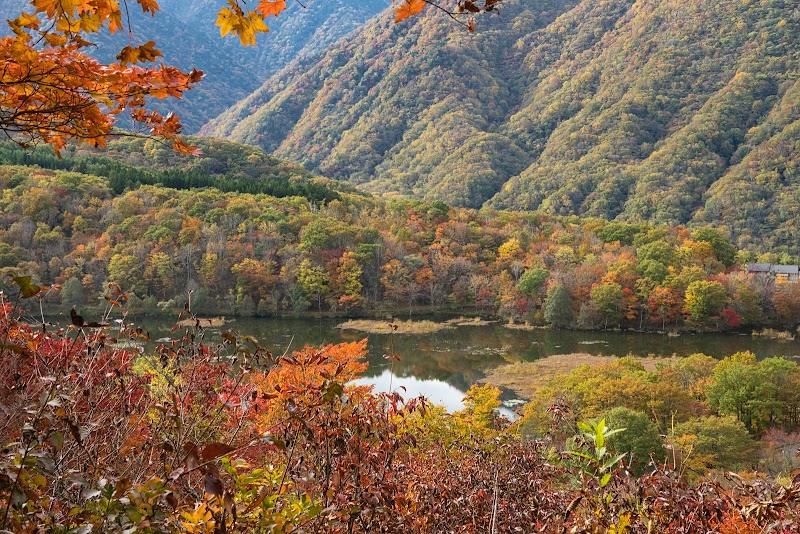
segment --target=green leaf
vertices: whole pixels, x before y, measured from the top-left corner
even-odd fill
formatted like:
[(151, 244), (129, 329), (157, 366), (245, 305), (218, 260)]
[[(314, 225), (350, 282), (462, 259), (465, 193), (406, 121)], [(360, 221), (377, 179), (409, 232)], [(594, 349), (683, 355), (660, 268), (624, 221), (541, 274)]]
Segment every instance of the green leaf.
[(568, 454), (572, 456), (583, 458), (590, 461), (594, 461), (596, 459), (591, 456), (587, 454), (577, 451), (567, 451), (567, 455)]
[(333, 382), (328, 385), (322, 398), (322, 402), (329, 403), (335, 399), (340, 398), (344, 391), (341, 383)]
[(610, 469), (613, 467), (627, 455), (627, 453), (623, 453), (614, 457), (603, 463), (600, 469), (601, 471), (605, 471)]
[(23, 276), (18, 276), (12, 275), (12, 282), (18, 286), (20, 291), (20, 297), (24, 299), (30, 298), (38, 294), (42, 290), (41, 286), (31, 283), (31, 275)]
[(597, 424), (595, 431), (595, 446), (599, 449), (604, 447), (605, 441), (604, 430), (605, 432), (605, 419), (601, 419)]
[(5, 342), (0, 342), (0, 351), (9, 350), (18, 354), (23, 355), (31, 355), (27, 348), (22, 346), (11, 343)]
[(609, 430), (605, 432), (605, 436), (606, 440), (609, 437), (624, 431), (627, 429), (625, 428), (618, 428), (620, 429)]

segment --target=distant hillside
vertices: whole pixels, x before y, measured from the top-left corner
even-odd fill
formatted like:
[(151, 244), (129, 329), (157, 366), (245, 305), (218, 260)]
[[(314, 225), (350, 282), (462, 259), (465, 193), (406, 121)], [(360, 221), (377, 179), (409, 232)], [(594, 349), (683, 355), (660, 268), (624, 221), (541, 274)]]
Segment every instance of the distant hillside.
[(444, 201), (458, 205), (540, 210), (558, 214), (581, 214), (614, 219), (679, 224), (722, 223), (731, 229), (741, 247), (797, 248), (800, 190), (797, 150), (800, 109), (799, 55), (800, 11), (791, 1), (615, 0), (507, 0), (494, 16), (482, 17), (473, 36), (434, 14), (406, 24), (394, 25), (389, 14), (378, 17), (319, 57), (298, 59), (262, 85), (260, 89), (206, 126), (202, 132), (254, 144), (333, 178), (350, 180), (368, 191)]
[(11, 142), (0, 142), (0, 164), (34, 166), (45, 169), (72, 171), (107, 178), (111, 189), (117, 194), (144, 185), (160, 185), (181, 190), (212, 187), (228, 192), (266, 194), (276, 197), (302, 196), (314, 201), (339, 199), (338, 191), (352, 192), (353, 188), (347, 184), (316, 176), (298, 165), (277, 159), (256, 148), (221, 140), (190, 138), (191, 142), (203, 152), (199, 157), (176, 154), (169, 145), (152, 140), (126, 138), (114, 140), (103, 150), (67, 148), (59, 159), (48, 146), (32, 150), (23, 149)]
[[(205, 72), (204, 80), (180, 101), (170, 100), (156, 104), (157, 109), (179, 113), (187, 133), (196, 132), (204, 123), (258, 88), (267, 78), (296, 57), (320, 51), (374, 16), (389, 5), (388, 0), (367, 0), (356, 2), (344, 0), (319, 0), (307, 2), (287, 2), (287, 10), (269, 21), (270, 32), (259, 37), (257, 47), (242, 47), (237, 38), (221, 38), (215, 23), (217, 10), (226, 3), (219, 0), (164, 0), (159, 2), (162, 11), (155, 17), (143, 14), (138, 7), (130, 9), (134, 34), (138, 44), (153, 40), (164, 54), (163, 61), (186, 69), (197, 68)], [(128, 41), (127, 32), (121, 32), (112, 38), (104, 34), (98, 36), (97, 56), (110, 61)], [(0, 22), (14, 16), (28, 3), (21, 0), (4, 0), (0, 9)], [(0, 25), (0, 36), (10, 33), (8, 26), (3, 21)]]

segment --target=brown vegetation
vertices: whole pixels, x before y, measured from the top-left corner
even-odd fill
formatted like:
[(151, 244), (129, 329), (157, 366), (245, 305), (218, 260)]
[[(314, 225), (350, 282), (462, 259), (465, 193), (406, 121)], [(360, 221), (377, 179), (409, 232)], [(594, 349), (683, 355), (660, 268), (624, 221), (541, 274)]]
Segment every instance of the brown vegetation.
[(361, 319), (359, 320), (350, 320), (336, 326), (337, 328), (353, 330), (376, 334), (426, 334), (435, 333), (442, 330), (453, 328), (448, 323), (439, 323), (427, 320), (417, 321), (392, 321), (370, 320)]

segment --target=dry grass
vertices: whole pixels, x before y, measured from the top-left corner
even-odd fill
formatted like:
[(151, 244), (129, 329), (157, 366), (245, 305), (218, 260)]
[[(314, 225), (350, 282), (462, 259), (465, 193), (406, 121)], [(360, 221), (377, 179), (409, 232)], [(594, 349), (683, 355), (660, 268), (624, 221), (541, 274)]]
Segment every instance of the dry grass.
[(752, 334), (753, 337), (763, 337), (771, 339), (790, 341), (794, 340), (795, 336), (791, 332), (775, 330), (775, 329), (766, 328), (759, 331), (753, 331)]
[(355, 330), (363, 332), (378, 334), (388, 334), (392, 333), (401, 334), (421, 334), (434, 333), (446, 329), (453, 328), (448, 324), (424, 320), (420, 321), (396, 321), (374, 320), (350, 320), (336, 326), (337, 328)]
[(464, 316), (446, 321), (446, 324), (458, 326), (484, 326), (498, 322), (499, 321), (493, 320), (484, 320), (479, 317), (475, 317), (469, 318), (463, 317)]
[(532, 331), (538, 328), (528, 323), (520, 324), (522, 323), (507, 323), (503, 325), (506, 328), (515, 330)]
[[(617, 357), (611, 356), (601, 356), (584, 353), (573, 353), (569, 354), (555, 355), (531, 362), (521, 362), (503, 365), (488, 372), (484, 381), (494, 385), (509, 388), (523, 398), (530, 399), (538, 388), (546, 385), (552, 380), (559, 376), (564, 375), (583, 365), (595, 366), (613, 361)], [(648, 357), (637, 358), (647, 370), (655, 370), (657, 363), (667, 363), (670, 358)]]
[(200, 318), (194, 319), (188, 318), (177, 322), (177, 326), (185, 326), (192, 327), (196, 325), (206, 328), (210, 327), (215, 328), (222, 327), (225, 323), (230, 322), (224, 318), (226, 317), (213, 317), (211, 318)]

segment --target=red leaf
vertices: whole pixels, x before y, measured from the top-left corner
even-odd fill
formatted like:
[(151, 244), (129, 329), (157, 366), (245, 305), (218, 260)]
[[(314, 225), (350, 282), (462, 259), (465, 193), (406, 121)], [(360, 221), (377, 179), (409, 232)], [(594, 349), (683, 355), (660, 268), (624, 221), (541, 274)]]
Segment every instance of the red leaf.
[(189, 442), (183, 445), (183, 449), (186, 454), (185, 463), (186, 470), (190, 470), (195, 469), (200, 465), (200, 460), (198, 455), (198, 451), (196, 446), (193, 442)]
[(220, 496), (224, 493), (224, 485), (221, 479), (218, 474), (211, 471), (207, 472), (204, 478), (205, 491), (210, 494)]
[(206, 445), (203, 449), (200, 455), (203, 462), (207, 462), (216, 458), (224, 455), (236, 449), (235, 447), (224, 443), (217, 442), (213, 442)]

